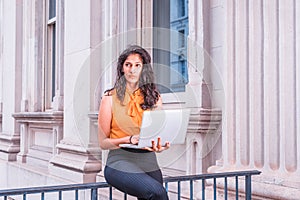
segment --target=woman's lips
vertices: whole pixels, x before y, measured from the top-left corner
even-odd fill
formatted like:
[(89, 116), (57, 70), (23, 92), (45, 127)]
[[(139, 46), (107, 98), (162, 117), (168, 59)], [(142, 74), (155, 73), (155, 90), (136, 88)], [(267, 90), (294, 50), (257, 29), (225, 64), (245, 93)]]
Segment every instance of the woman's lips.
[(128, 77), (131, 79), (136, 79), (138, 77), (131, 75)]

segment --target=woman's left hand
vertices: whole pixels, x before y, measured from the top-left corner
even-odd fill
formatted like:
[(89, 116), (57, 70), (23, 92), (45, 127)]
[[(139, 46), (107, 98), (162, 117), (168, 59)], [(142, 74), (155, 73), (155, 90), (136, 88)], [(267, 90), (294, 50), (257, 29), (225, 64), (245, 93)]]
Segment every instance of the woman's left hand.
[(156, 144), (154, 140), (152, 140), (152, 147), (145, 147), (146, 150), (157, 152), (161, 152), (168, 149), (170, 146), (170, 142), (166, 142), (164, 147), (163, 145), (162, 147), (161, 142), (161, 138), (159, 137), (157, 138), (157, 142)]

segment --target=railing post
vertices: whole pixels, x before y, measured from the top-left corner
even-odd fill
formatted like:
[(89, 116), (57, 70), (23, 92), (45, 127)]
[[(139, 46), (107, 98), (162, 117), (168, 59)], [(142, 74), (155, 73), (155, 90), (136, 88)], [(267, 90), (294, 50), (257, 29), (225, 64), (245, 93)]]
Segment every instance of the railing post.
[(214, 200), (218, 199), (217, 198), (217, 189), (216, 178), (213, 178), (213, 189), (214, 193), (213, 191), (214, 195)]
[(246, 200), (251, 200), (251, 175), (246, 175), (245, 178), (246, 179), (245, 184), (246, 198)]
[(236, 190), (236, 200), (240, 199), (239, 198), (239, 189), (238, 176), (235, 176), (235, 180)]
[(182, 182), (179, 181), (177, 182), (178, 186), (177, 184), (178, 190), (177, 189), (178, 193), (178, 200), (180, 200), (181, 196), (181, 187), (180, 183)]
[(78, 190), (75, 190), (75, 200), (78, 200), (79, 196), (78, 194)]
[(206, 179), (202, 179), (202, 200), (205, 200), (205, 183)]
[(168, 182), (165, 182), (165, 189), (168, 194)]
[(110, 200), (114, 199), (111, 197), (113, 196), (112, 191), (112, 186), (109, 186), (109, 200)]
[(97, 190), (99, 189), (95, 188), (92, 188), (91, 191), (91, 200), (98, 200), (98, 194)]
[(227, 177), (225, 177), (224, 180), (224, 199), (227, 200), (228, 198), (228, 190), (227, 181)]
[(190, 200), (193, 200), (193, 180), (190, 180)]

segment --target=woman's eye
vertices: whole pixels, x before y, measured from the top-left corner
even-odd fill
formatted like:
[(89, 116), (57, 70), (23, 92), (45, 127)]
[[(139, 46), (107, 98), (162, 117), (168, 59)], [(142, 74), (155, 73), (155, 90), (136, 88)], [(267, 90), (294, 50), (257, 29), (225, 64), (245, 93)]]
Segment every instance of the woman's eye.
[(141, 67), (141, 64), (136, 64), (136, 67), (139, 68)]
[(128, 63), (125, 63), (126, 68), (127, 67), (128, 67), (132, 66)]

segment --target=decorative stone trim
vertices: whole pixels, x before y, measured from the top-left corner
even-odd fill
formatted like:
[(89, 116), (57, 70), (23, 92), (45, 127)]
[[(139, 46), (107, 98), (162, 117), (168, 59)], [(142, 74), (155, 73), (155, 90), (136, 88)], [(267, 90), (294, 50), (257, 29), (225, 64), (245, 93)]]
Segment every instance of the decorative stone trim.
[(63, 122), (63, 112), (61, 111), (55, 111), (53, 112), (26, 112), (14, 113), (12, 116), (20, 123), (39, 123), (56, 124), (62, 124)]
[(191, 112), (189, 124), (187, 133), (197, 133), (201, 134), (210, 133), (214, 133), (217, 129), (220, 124), (222, 117), (222, 111), (219, 109), (207, 109), (201, 108), (199, 111), (195, 112)]
[(20, 151), (17, 156), (18, 162), (24, 163), (28, 163), (42, 166), (47, 167), (51, 158), (57, 154), (56, 146), (63, 137), (63, 111), (55, 111), (53, 112), (26, 112), (14, 113), (13, 116), (20, 125)]
[(189, 124), (187, 132), (186, 145), (187, 153), (186, 151), (187, 161), (187, 166), (186, 170), (187, 174), (206, 173), (209, 166), (213, 164), (216, 159), (218, 159), (218, 152), (221, 152), (221, 148), (218, 144), (221, 134), (221, 129), (222, 111), (219, 109), (208, 109), (200, 108), (197, 110), (195, 109), (191, 112)]
[[(60, 141), (56, 146), (59, 153), (57, 154), (50, 160), (49, 169), (50, 174), (57, 176), (63, 177), (74, 182), (95, 182), (97, 173), (99, 173), (101, 169), (101, 155), (100, 148), (94, 144), (89, 144), (89, 147), (84, 147), (76, 137), (72, 138), (68, 137)], [(96, 121), (97, 123), (97, 113), (93, 113), (89, 115), (91, 121), (95, 127), (90, 127), (93, 129), (97, 126)]]

